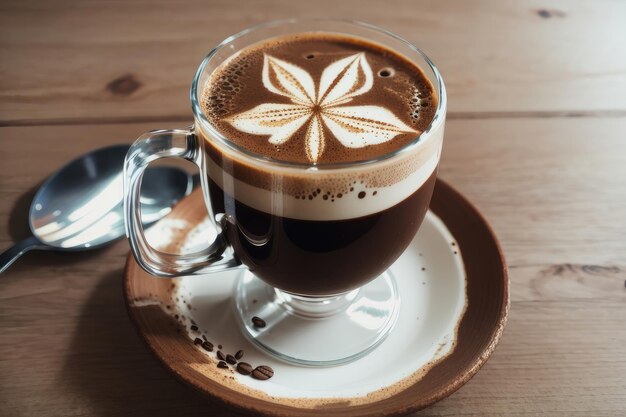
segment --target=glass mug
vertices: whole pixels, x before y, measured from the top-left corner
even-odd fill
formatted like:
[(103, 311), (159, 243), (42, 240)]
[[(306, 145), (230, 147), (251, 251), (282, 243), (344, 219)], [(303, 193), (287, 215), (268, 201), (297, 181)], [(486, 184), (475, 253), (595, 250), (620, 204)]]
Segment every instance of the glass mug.
[[(248, 29), (228, 38), (212, 50), (202, 62), (192, 82), (190, 94), (195, 124), (189, 129), (152, 131), (141, 136), (131, 147), (126, 158), (124, 173), (124, 206), (127, 235), (136, 261), (148, 273), (160, 277), (209, 274), (236, 268), (241, 269), (233, 294), (234, 311), (244, 332), (251, 340), (284, 360), (305, 365), (333, 365), (359, 358), (377, 346), (390, 332), (398, 315), (400, 300), (395, 281), (388, 269), (414, 238), (428, 208), (435, 182), (442, 144), (446, 109), (445, 87), (437, 69), (424, 53), (402, 38), (372, 25), (348, 21), (295, 19), (268, 23)], [(247, 150), (232, 142), (215, 128), (203, 113), (201, 103), (203, 90), (213, 71), (241, 49), (261, 41), (284, 35), (304, 32), (325, 32), (366, 39), (395, 51), (419, 66), (432, 84), (437, 100), (436, 113), (429, 127), (411, 142), (398, 150), (364, 161), (314, 165), (276, 160)], [(149, 245), (144, 235), (140, 218), (140, 189), (143, 172), (151, 161), (168, 157), (182, 158), (197, 164), (201, 175), (201, 185), (209, 217), (217, 231), (217, 238), (203, 251), (190, 254), (173, 254), (160, 252)], [(350, 185), (350, 194), (321, 194), (323, 189), (338, 182)], [(255, 315), (264, 319), (267, 326), (256, 328), (250, 320)], [(394, 178), (392, 182), (380, 183), (380, 178)]]

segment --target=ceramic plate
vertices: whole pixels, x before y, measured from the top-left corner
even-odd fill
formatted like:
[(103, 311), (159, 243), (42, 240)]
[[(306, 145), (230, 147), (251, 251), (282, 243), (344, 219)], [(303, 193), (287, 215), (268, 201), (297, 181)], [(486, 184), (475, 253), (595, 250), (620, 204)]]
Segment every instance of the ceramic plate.
[[(241, 271), (231, 271), (209, 275), (166, 279), (149, 276), (129, 256), (125, 273), (125, 292), (130, 316), (150, 349), (177, 377), (194, 388), (228, 405), (255, 415), (283, 416), (329, 415), (371, 416), (405, 414), (425, 407), (451, 394), (470, 379), (493, 352), (505, 325), (509, 302), (507, 270), (500, 247), (488, 224), (473, 206), (447, 184), (438, 179), (429, 212), (412, 244), (391, 268), (399, 289), (401, 304), (398, 320), (390, 335), (374, 350), (365, 357), (344, 365), (319, 368), (297, 366), (280, 361), (256, 346), (239, 330), (232, 303), (233, 285)], [(170, 215), (149, 230), (148, 237), (152, 245), (169, 252), (192, 252), (204, 246), (210, 229), (201, 193), (197, 191), (176, 206)], [(234, 365), (224, 369), (216, 367), (218, 344), (224, 354), (245, 353), (241, 360), (254, 366), (267, 365), (274, 370), (273, 378), (263, 381), (239, 374)], [(215, 348), (210, 352), (194, 343), (194, 339), (209, 340)]]

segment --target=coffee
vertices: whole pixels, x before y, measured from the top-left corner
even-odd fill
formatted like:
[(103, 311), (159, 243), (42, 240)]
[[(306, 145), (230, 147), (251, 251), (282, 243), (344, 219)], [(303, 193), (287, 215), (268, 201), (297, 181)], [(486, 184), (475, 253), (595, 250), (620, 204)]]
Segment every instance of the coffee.
[[(227, 38), (209, 53), (198, 68), (189, 91), (195, 123), (190, 129), (156, 130), (144, 134), (129, 148), (124, 171), (126, 229), (132, 251), (141, 268), (154, 275), (166, 277), (212, 274), (242, 266), (233, 287), (233, 306), (242, 331), (258, 344), (285, 361), (314, 366), (336, 365), (359, 358), (377, 346), (390, 332), (400, 312), (400, 295), (389, 267), (412, 241), (426, 212), (436, 180), (445, 123), (446, 102), (445, 87), (437, 69), (419, 49), (391, 33), (366, 24), (322, 19), (293, 19), (263, 24)], [(200, 169), (203, 195), (211, 223), (214, 219), (222, 229), (205, 234), (209, 247), (197, 252), (178, 255), (157, 250), (149, 244), (141, 226), (140, 193), (142, 175), (151, 160), (171, 157), (184, 158)], [(218, 368), (239, 365), (239, 372), (264, 381), (274, 375), (270, 367), (240, 362), (241, 357), (225, 354), (221, 347), (202, 342), (198, 349), (216, 352)], [(201, 329), (192, 320), (191, 336), (201, 335)], [(191, 231), (194, 237), (204, 237), (204, 227)], [(328, 344), (328, 334), (333, 334), (333, 344)]]
[[(276, 215), (250, 207), (227, 195), (214, 182), (210, 181), (211, 201), (215, 209), (235, 214), (236, 220), (225, 229), (229, 241), (242, 260), (253, 273), (275, 287), (295, 294), (318, 295), (329, 295), (341, 293), (359, 287), (385, 271), (404, 251), (415, 235), (428, 208), (428, 204), (434, 187), (436, 176), (434, 171), (423, 185), (402, 202), (379, 212), (360, 217), (339, 220), (311, 221)], [(226, 210), (225, 202), (233, 204), (231, 210)]]
[[(324, 33), (304, 33), (265, 41), (245, 48), (219, 66), (207, 80), (202, 96), (204, 114), (214, 131), (198, 129), (205, 150), (208, 191), (207, 199), (215, 213), (226, 213), (225, 233), (235, 252), (254, 274), (275, 287), (292, 293), (312, 296), (337, 294), (359, 287), (386, 270), (405, 249), (414, 236), (427, 210), (435, 181), (443, 134), (443, 124), (432, 124), (438, 99), (429, 80), (417, 66), (396, 52), (363, 39)], [(425, 141), (419, 137), (428, 128), (429, 134)]]

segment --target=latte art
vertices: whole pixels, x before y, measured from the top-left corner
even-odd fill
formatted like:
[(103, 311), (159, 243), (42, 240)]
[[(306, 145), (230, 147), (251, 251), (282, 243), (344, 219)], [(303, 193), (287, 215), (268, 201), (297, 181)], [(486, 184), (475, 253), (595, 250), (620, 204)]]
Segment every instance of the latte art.
[(350, 148), (360, 148), (389, 141), (401, 133), (418, 133), (418, 131), (405, 124), (388, 109), (374, 104), (357, 106), (346, 105), (355, 97), (370, 91), (374, 82), (371, 68), (364, 53), (358, 53), (339, 60), (324, 69), (318, 86), (307, 71), (293, 64), (265, 54), (262, 75), (262, 84), (267, 90), (290, 99), (292, 104), (266, 103), (258, 105), (252, 109), (225, 119), (240, 131), (256, 135), (269, 135), (269, 142), (275, 145), (281, 145), (293, 137), (298, 130), (306, 125), (304, 142), (306, 156), (310, 162), (316, 163), (325, 150), (325, 140), (324, 126), (328, 128), (334, 137), (344, 146)]
[(437, 98), (428, 79), (415, 64), (391, 50), (370, 42), (337, 34), (317, 33), (301, 33), (267, 40), (247, 47), (225, 61), (208, 79), (202, 97), (204, 112), (211, 124), (230, 141), (247, 150), (271, 159), (317, 165), (367, 160), (395, 151), (418, 139), (420, 135), (430, 124), (437, 106)]

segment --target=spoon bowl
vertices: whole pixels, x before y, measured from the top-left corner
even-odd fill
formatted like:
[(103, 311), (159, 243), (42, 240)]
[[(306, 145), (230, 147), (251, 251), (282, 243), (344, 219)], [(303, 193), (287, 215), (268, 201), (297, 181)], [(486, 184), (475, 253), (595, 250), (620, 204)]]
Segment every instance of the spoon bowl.
[[(78, 251), (98, 248), (124, 236), (124, 222), (122, 205), (123, 195), (123, 181), (122, 173), (125, 156), (130, 146), (125, 144), (111, 146), (93, 151), (72, 161), (51, 176), (44, 182), (35, 195), (31, 204), (29, 215), (29, 224), (32, 235), (0, 255), (0, 274), (22, 254), (29, 250), (36, 249), (68, 251)], [(169, 167), (156, 167), (146, 170), (141, 195), (143, 225), (150, 224), (165, 216), (179, 199), (190, 193), (193, 187), (192, 177), (180, 169)]]

